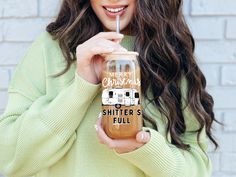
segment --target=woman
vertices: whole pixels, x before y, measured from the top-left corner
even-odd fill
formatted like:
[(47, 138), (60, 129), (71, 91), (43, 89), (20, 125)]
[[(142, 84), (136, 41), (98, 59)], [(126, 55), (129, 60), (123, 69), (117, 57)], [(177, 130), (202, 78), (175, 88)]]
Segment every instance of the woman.
[[(182, 0), (64, 0), (56, 20), (47, 26), (47, 32), (43, 33), (34, 43), (23, 60), (18, 66), (9, 87), (9, 99), (7, 107), (0, 120), (0, 171), (9, 176), (18, 177), (33, 175), (40, 177), (134, 177), (209, 177), (211, 172), (211, 163), (206, 154), (207, 148), (207, 137), (217, 146), (216, 141), (212, 138), (211, 129), (214, 118), (212, 97), (205, 91), (206, 81), (194, 59), (194, 40), (184, 20), (182, 13)], [(121, 140), (112, 140), (106, 135), (101, 126), (101, 119), (97, 119), (101, 106), (100, 76), (103, 59), (101, 55), (115, 51), (125, 51), (128, 50), (137, 51), (140, 55), (138, 59), (141, 67), (143, 100), (144, 129), (138, 133), (135, 139)], [(121, 33), (125, 35), (115, 33), (115, 17), (119, 13), (121, 22)], [(92, 128), (96, 122), (96, 131)]]

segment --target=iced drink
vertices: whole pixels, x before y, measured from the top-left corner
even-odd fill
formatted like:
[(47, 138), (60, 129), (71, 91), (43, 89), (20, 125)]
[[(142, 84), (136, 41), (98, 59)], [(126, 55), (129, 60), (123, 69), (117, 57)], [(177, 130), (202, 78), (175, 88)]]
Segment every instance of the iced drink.
[(138, 53), (134, 52), (115, 52), (108, 55), (105, 58), (104, 66), (102, 76), (102, 124), (105, 131), (108, 136), (115, 139), (119, 139), (132, 138), (136, 136), (137, 132), (141, 130), (142, 126), (142, 119), (141, 96), (141, 87), (140, 70), (137, 59)]

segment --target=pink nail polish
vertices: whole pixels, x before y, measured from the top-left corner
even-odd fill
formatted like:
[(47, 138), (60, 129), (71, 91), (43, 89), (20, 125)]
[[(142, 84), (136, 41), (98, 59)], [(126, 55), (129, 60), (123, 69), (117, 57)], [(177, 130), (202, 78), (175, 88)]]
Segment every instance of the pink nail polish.
[(100, 112), (98, 118), (102, 118), (102, 112)]
[(94, 127), (97, 132), (98, 130), (98, 128), (96, 124), (95, 123)]
[(142, 142), (144, 139), (144, 134), (142, 132), (141, 137)]

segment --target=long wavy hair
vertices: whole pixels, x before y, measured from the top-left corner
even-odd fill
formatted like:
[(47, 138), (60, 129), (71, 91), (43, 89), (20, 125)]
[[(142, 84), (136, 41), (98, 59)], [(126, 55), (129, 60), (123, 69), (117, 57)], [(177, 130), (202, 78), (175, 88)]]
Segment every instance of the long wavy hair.
[[(194, 51), (195, 45), (193, 37), (185, 21), (182, 11), (182, 0), (136, 0), (136, 11), (134, 16), (130, 25), (131, 31), (135, 31), (135, 37), (134, 50), (139, 53), (139, 61), (141, 69), (142, 85), (142, 91), (145, 95), (167, 119), (167, 132), (170, 132), (171, 139), (171, 143), (182, 149), (189, 149), (189, 145), (182, 142), (180, 136), (186, 132), (186, 125), (183, 114), (183, 106), (181, 90), (181, 80), (183, 75), (186, 77), (187, 85), (186, 105), (188, 106), (196, 118), (199, 124), (198, 128), (194, 131), (198, 136), (198, 144), (200, 132), (205, 128), (206, 133), (217, 149), (218, 145), (212, 134), (212, 124), (215, 120), (213, 109), (213, 99), (206, 91), (206, 80), (203, 74), (197, 64), (194, 57)], [(67, 63), (66, 68), (58, 75), (61, 75), (68, 71), (72, 63), (76, 62), (76, 47), (103, 30), (103, 26), (93, 11), (89, 0), (64, 0), (59, 13), (55, 21), (51, 23), (47, 26), (47, 30), (59, 44)], [(151, 118), (144, 113), (144, 119), (152, 123), (157, 130), (156, 121)], [(152, 98), (148, 98), (147, 92), (150, 87), (152, 91)]]

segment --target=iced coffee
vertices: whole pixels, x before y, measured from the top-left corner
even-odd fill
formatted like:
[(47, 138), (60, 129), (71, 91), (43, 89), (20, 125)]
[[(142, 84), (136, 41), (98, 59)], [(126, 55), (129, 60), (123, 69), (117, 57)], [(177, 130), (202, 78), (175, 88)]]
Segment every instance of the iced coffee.
[(141, 130), (142, 126), (142, 119), (141, 96), (141, 89), (140, 70), (137, 59), (138, 53), (134, 52), (115, 52), (108, 55), (105, 58), (104, 66), (102, 74), (102, 124), (105, 131), (108, 136), (114, 139), (119, 139), (132, 138), (136, 136), (137, 132)]

